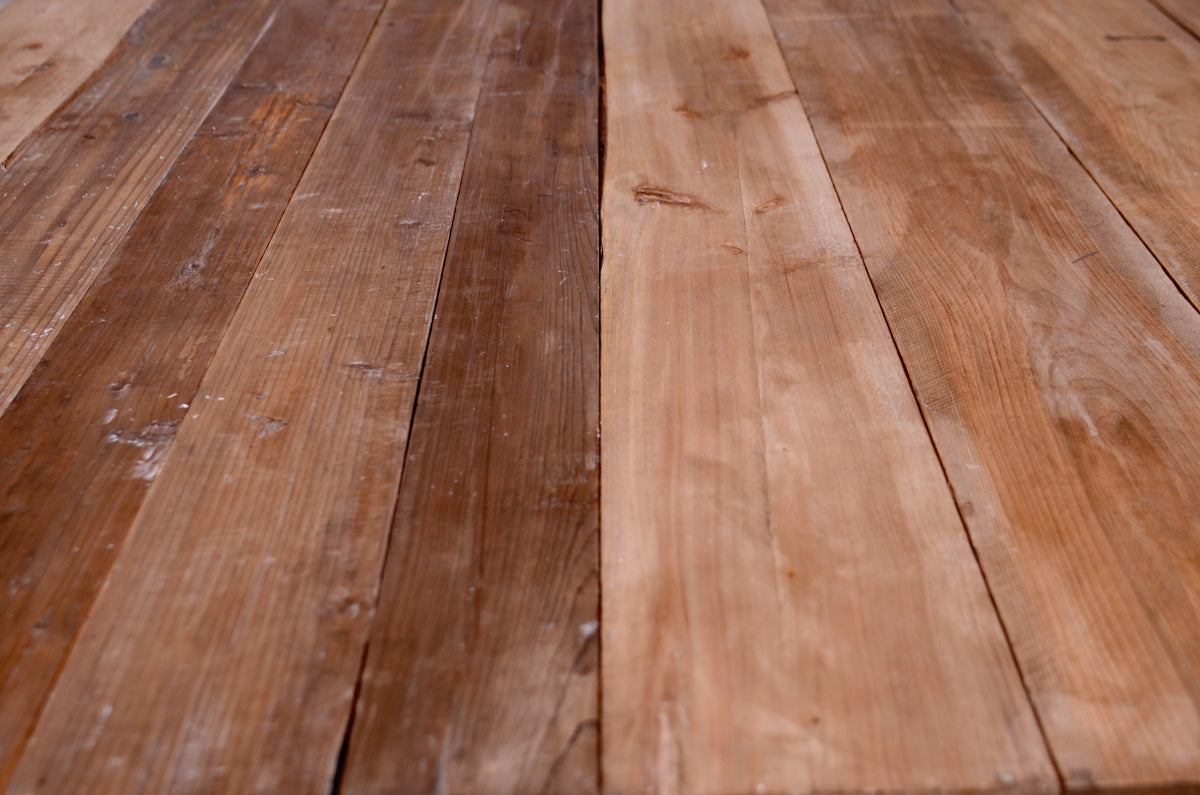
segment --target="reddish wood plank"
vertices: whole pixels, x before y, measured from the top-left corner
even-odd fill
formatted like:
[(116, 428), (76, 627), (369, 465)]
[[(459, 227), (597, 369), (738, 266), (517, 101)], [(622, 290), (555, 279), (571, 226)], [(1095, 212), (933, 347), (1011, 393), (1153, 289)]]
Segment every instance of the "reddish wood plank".
[(0, 17), (0, 164), (4, 164), (18, 144), (76, 91), (106, 59), (130, 27), (151, 4), (151, 0), (107, 0), (103, 2), (72, 0), (18, 0), (14, 3), (0, 2), (3, 13)]
[(1092, 180), (951, 7), (942, 1), (857, 3), (769, 0), (768, 6), (795, 79), (974, 540), (1065, 784), (1070, 790), (1198, 787), (1200, 781), (1200, 565), (1200, 319)]
[(598, 91), (595, 4), (588, 0), (525, 0), (501, 6), (431, 333), (380, 600), (352, 731), (343, 792), (587, 793), (596, 790), (598, 590)]
[(5, 409), (145, 203), (270, 22), (280, 0), (175, 0), (159, 4), (130, 31), (104, 70), (18, 148), (0, 182), (0, 408)]
[(491, 24), (492, 0), (395, 0), (388, 4), (198, 391), (31, 737), (9, 786), (19, 792), (213, 790), (242, 793), (325, 793), (329, 786), (347, 723), (377, 590), (419, 369), (445, 249)]
[(1056, 0), (1052, 2), (1021, 2), (1017, 0), (956, 0), (972, 28), (993, 48), (1002, 63), (1061, 136), (1195, 306), (1200, 306), (1200, 135), (1200, 42), (1148, 3), (1125, 0)]
[(758, 0), (605, 0), (604, 13), (609, 131), (603, 209), (602, 332), (602, 563), (603, 781), (612, 793), (1051, 792), (1057, 780), (942, 471), (769, 24)]
[(1173, 19), (1194, 36), (1200, 38), (1200, 6), (1192, 0), (1149, 0), (1156, 6)]
[(17, 757), (77, 631), (167, 451), (224, 330), (286, 206), (382, 5), (354, 0), (289, 0), (145, 209), (0, 421), (0, 581), (7, 584), (0, 596), (0, 786)]

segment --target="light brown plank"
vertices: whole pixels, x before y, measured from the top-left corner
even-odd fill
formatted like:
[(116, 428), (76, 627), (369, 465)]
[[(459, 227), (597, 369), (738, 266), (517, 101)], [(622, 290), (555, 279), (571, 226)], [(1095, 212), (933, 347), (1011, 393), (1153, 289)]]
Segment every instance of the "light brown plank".
[(986, 571), (1054, 755), (1070, 790), (1200, 785), (1200, 538), (1200, 319), (1110, 204), (954, 10), (941, 1), (861, 3), (850, 14), (842, 3), (769, 0), (769, 8), (788, 61)]
[(107, 0), (103, 2), (72, 0), (17, 0), (0, 4), (4, 10), (0, 18), (0, 164), (4, 164), (17, 145), (74, 93), (81, 84), (103, 63), (129, 28), (150, 5), (153, 0)]
[(343, 793), (557, 793), (581, 795), (597, 791), (599, 390), (598, 71), (596, 4), (590, 0), (522, 0), (502, 4), (476, 117), (409, 445), (386, 570), (349, 748)]
[(1194, 36), (1200, 37), (1200, 6), (1192, 0), (1149, 0), (1151, 2)]
[(1055, 776), (952, 499), (848, 228), (761, 6), (750, 0), (609, 0), (604, 4), (608, 129), (603, 218), (605, 263), (602, 273), (602, 557), (603, 767), (607, 791), (673, 793), (1054, 790)]
[(955, 0), (972, 27), (992, 47), (1006, 69), (1058, 132), (1196, 307), (1200, 307), (1200, 134), (1200, 42), (1148, 3), (1125, 0), (1063, 0), (1032, 2), (1013, 0)]
[(0, 790), (16, 760), (69, 649), (193, 398), (223, 332), (271, 237), (382, 5), (354, 0), (289, 0), (134, 225), (0, 421), (0, 581), (6, 584), (0, 595)]
[(70, 656), (11, 781), (10, 792), (107, 792), (212, 790), (241, 793), (326, 793), (349, 716), (379, 579), (414, 393), (459, 182), (490, 24), (490, 0), (406, 0), (389, 3), (221, 345)]
[(279, 0), (181, 0), (159, 4), (130, 31), (104, 70), (17, 149), (7, 171), (0, 176), (0, 358), (0, 410), (5, 409), (145, 203), (270, 22)]

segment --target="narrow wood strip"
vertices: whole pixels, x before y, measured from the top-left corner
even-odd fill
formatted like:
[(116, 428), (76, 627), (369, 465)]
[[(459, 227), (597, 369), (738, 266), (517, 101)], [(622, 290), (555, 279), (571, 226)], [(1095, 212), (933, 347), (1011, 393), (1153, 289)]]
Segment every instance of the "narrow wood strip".
[(491, 21), (492, 0), (395, 0), (388, 4), (267, 252), (248, 289), (58, 681), (10, 784), (12, 792), (110, 792), (190, 790), (199, 787), (229, 792), (326, 793), (347, 724), (382, 565), (417, 378), (453, 212)]
[(942, 1), (858, 3), (851, 15), (836, 0), (768, 0), (776, 29), (957, 496), (1068, 789), (1198, 786), (1200, 776), (1200, 537), (1200, 319), (1093, 182), (954, 11)]
[(603, 209), (602, 344), (603, 763), (605, 787), (615, 793), (949, 792), (1054, 791), (1057, 781), (945, 480), (767, 20), (757, 0), (607, 0), (604, 11), (609, 132)]
[(105, 60), (131, 26), (151, 4), (152, 0), (107, 0), (103, 2), (81, 2), (77, 0), (18, 0), (0, 5), (5, 10), (0, 20), (0, 163), (4, 163), (20, 142), (70, 97)]
[(974, 30), (990, 45), (1006, 68), (1070, 147), (1197, 308), (1200, 303), (1200, 135), (1200, 42), (1148, 3), (1125, 0), (1058, 0), (1052, 3), (1011, 0), (955, 0)]
[(9, 403), (145, 203), (270, 22), (279, 0), (182, 0), (157, 4), (128, 34), (106, 68), (89, 81), (88, 86), (18, 148), (6, 173), (0, 175), (0, 360), (0, 412)]
[(354, 0), (289, 0), (132, 228), (0, 422), (0, 581), (8, 585), (0, 594), (0, 789), (34, 723), (39, 709), (190, 404), (221, 336), (282, 214), (382, 5)]
[(598, 73), (596, 6), (591, 0), (524, 0), (502, 5), (478, 110), (417, 405), (382, 590), (353, 728), (343, 789), (347, 793), (584, 793), (597, 791), (599, 386)]

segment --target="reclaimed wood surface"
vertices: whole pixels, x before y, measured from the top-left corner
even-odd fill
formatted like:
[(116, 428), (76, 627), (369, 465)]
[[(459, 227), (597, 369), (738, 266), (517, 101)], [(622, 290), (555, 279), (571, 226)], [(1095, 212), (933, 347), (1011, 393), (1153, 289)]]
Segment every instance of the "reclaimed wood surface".
[(102, 3), (71, 0), (5, 0), (0, 6), (4, 10), (0, 20), (0, 172), (17, 145), (76, 91), (79, 87), (106, 59), (130, 27), (151, 4), (151, 0), (112, 0)]
[(1194, 36), (1200, 37), (1200, 5), (1192, 0), (1151, 0), (1155, 6), (1172, 18), (1178, 24), (1187, 30)]
[(0, 412), (7, 406), (153, 192), (272, 19), (279, 0), (215, 0), (211, 3), (165, 2), (158, 5), (129, 32), (106, 68), (17, 148), (0, 180), (0, 333)]
[(0, 421), (0, 567), (10, 584), (0, 595), (0, 772), (10, 770), (145, 494), (157, 474), (223, 332), (287, 204), (378, 13), (380, 6), (355, 0), (289, 0), (135, 223)]
[(1200, 5), (1189, 0), (373, 0), (0, 0), (0, 791), (7, 793), (711, 793), (1191, 793), (1200, 789), (1200, 354), (1196, 127)]
[(12, 776), (10, 792), (192, 791), (325, 793), (330, 785), (347, 722), (376, 594), (414, 393), (459, 183), (490, 22), (489, 0), (389, 2), (176, 435)]
[(598, 77), (596, 5), (588, 0), (525, 0), (500, 6), (426, 357), (380, 599), (353, 724), (343, 793), (585, 793), (597, 791), (599, 378)]
[(1013, 0), (956, 0), (972, 27), (995, 51), (1001, 61), (1197, 308), (1200, 303), (1200, 204), (1200, 42), (1148, 3), (1125, 0), (1063, 0), (1032, 2)]
[(696, 793), (1055, 790), (1055, 775), (951, 496), (766, 17), (756, 0), (609, 2), (604, 7), (609, 130), (604, 198), (602, 539), (604, 781), (611, 792)]
[(1200, 490), (1200, 318), (1098, 188), (953, 9), (943, 2), (874, 2), (848, 12), (837, 2), (770, 0), (771, 17), (965, 519), (1067, 789), (1200, 786)]

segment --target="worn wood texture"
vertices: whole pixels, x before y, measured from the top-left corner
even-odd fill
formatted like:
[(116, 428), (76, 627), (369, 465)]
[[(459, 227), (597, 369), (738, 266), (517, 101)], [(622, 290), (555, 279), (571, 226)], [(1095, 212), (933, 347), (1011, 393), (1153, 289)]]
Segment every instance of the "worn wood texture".
[(332, 777), (347, 723), (377, 590), (416, 384), (455, 201), (491, 21), (490, 0), (404, 0), (388, 3), (288, 209), (220, 345), (19, 762), (9, 787), (11, 792), (193, 791), (325, 793)]
[(18, 0), (0, 5), (5, 10), (0, 19), (0, 164), (4, 164), (18, 144), (70, 97), (105, 60), (131, 26), (150, 5), (152, 0), (111, 0), (104, 2), (80, 2), (76, 0)]
[(351, 734), (344, 793), (584, 793), (597, 791), (599, 369), (598, 72), (596, 5), (589, 0), (523, 0), (501, 3), (431, 333), (378, 610)]
[(182, 0), (158, 4), (132, 28), (107, 66), (17, 149), (0, 181), (0, 363), (0, 412), (7, 406), (153, 192), (267, 26), (280, 0)]
[(1048, 120), (1194, 304), (1200, 308), (1200, 135), (1200, 42), (1146, 2), (1123, 0), (1063, 0), (1032, 2), (1013, 0), (954, 0), (972, 27), (994, 50), (1004, 66)]
[(1200, 784), (1200, 495), (1200, 319), (1105, 197), (956, 13), (940, 1), (858, 3), (769, 0), (774, 25), (966, 520), (1065, 784), (1070, 790)]
[(605, 261), (602, 284), (603, 554), (603, 781), (610, 792), (703, 793), (902, 791), (1053, 791), (1058, 784), (993, 607), (861, 261), (762, 8), (750, 0), (610, 0), (604, 5), (608, 130), (603, 219)]
[(1200, 37), (1200, 5), (1192, 0), (1149, 0), (1151, 2), (1194, 36)]
[(288, 202), (379, 11), (380, 4), (349, 0), (289, 0), (132, 228), (0, 421), (0, 581), (6, 584), (0, 600), (0, 787), (18, 756), (43, 701), (191, 402), (220, 338)]

